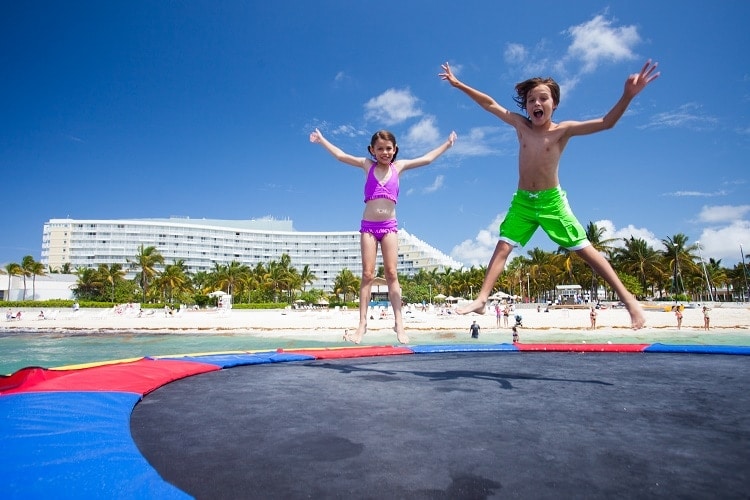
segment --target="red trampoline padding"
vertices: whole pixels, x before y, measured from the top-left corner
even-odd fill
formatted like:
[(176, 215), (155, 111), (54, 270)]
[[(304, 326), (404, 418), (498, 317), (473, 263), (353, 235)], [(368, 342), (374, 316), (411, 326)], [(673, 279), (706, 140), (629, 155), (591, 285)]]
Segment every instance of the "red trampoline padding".
[(645, 348), (652, 344), (559, 344), (529, 344), (517, 343), (514, 344), (519, 351), (538, 351), (561, 352), (643, 352)]
[(18, 392), (17, 389), (25, 387), (30, 387), (50, 379), (65, 375), (65, 372), (56, 371), (38, 367), (27, 367), (18, 370), (11, 375), (0, 377), (0, 394), (11, 392)]
[(318, 359), (333, 359), (378, 356), (384, 356), (408, 354), (415, 354), (412, 350), (406, 347), (386, 346), (362, 346), (364, 347), (321, 349), (310, 349), (306, 350), (302, 349), (284, 350), (280, 349), (276, 352), (282, 352), (308, 355)]
[(6, 390), (3, 394), (23, 392), (88, 391), (129, 392), (144, 395), (170, 382), (193, 375), (220, 370), (218, 366), (211, 364), (186, 361), (142, 359), (137, 361), (118, 364), (105, 365), (88, 368), (65, 371), (56, 371), (56, 377), (20, 385), (13, 389)]

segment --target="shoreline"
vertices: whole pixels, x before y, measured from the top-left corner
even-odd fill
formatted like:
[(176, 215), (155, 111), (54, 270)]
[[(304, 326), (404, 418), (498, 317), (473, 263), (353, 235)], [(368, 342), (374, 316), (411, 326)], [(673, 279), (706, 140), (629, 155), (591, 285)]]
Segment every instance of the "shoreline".
[[(450, 341), (510, 343), (515, 313), (523, 317), (522, 325), (518, 328), (522, 342), (603, 342), (648, 343), (684, 338), (703, 343), (729, 335), (742, 341), (742, 345), (750, 345), (750, 307), (718, 307), (711, 309), (711, 330), (704, 331), (702, 311), (697, 308), (683, 310), (682, 328), (678, 331), (674, 314), (661, 309), (643, 308), (647, 326), (637, 331), (629, 327), (630, 318), (625, 309), (602, 309), (597, 311), (597, 330), (589, 329), (589, 310), (585, 308), (557, 308), (546, 312), (537, 310), (535, 305), (522, 305), (509, 316), (507, 328), (501, 318), (499, 328), (494, 314), (475, 314), (459, 315), (441, 309), (411, 310), (404, 313), (404, 324), (411, 343)], [(45, 319), (39, 318), (39, 309), (23, 308), (21, 319), (0, 322), (0, 334), (28, 333), (67, 335), (80, 335), (101, 333), (254, 335), (263, 338), (314, 340), (344, 345), (342, 338), (344, 331), (356, 329), (358, 321), (358, 310), (287, 309), (281, 310), (184, 310), (172, 316), (161, 310), (150, 310), (140, 318), (135, 311), (95, 310), (45, 310)], [(392, 314), (386, 314), (381, 318), (379, 310), (372, 310), (362, 345), (377, 343), (397, 344)], [(470, 339), (469, 328), (474, 320), (480, 325), (480, 340)]]

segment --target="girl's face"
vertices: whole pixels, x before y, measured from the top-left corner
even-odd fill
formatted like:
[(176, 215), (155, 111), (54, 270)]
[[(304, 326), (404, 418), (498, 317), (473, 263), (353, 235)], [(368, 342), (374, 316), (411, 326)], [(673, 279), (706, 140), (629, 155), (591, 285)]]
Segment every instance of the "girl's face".
[(391, 163), (393, 157), (396, 151), (396, 146), (390, 141), (378, 138), (375, 143), (376, 144), (370, 146), (370, 151), (371, 153), (379, 164), (387, 165)]
[(526, 98), (526, 111), (533, 125), (540, 125), (552, 120), (552, 115), (557, 106), (554, 102), (551, 91), (546, 84), (542, 84), (535, 87), (528, 92)]

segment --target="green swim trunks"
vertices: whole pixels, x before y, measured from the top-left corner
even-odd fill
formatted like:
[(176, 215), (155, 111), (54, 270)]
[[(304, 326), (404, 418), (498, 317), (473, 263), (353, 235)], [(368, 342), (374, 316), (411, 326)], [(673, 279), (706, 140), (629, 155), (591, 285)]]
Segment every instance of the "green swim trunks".
[(552, 240), (560, 246), (569, 250), (577, 250), (590, 245), (583, 227), (574, 215), (568, 203), (565, 191), (558, 187), (541, 191), (529, 191), (519, 190), (515, 193), (509, 210), (499, 229), (500, 239), (514, 246), (525, 246), (531, 238), (536, 230), (540, 226)]

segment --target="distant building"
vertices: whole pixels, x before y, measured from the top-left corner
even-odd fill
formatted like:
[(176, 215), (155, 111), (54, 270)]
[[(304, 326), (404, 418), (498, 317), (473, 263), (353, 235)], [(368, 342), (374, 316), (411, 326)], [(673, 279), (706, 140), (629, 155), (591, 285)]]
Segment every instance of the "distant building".
[[(66, 299), (71, 300), (74, 298), (73, 291), (77, 284), (78, 278), (76, 275), (64, 274), (49, 274), (44, 276), (26, 277), (25, 294), (26, 300), (34, 300), (39, 301), (57, 299)], [(0, 277), (0, 300), (5, 301), (20, 301), (24, 299), (24, 281), (22, 276), (10, 276), (4, 275)]]
[[(68, 264), (71, 269), (96, 267), (100, 264), (121, 264), (131, 279), (136, 271), (130, 269), (128, 261), (133, 261), (141, 245), (155, 247), (168, 264), (181, 259), (190, 272), (210, 271), (215, 268), (215, 264), (226, 265), (234, 261), (251, 267), (279, 260), (284, 253), (290, 255), (292, 266), (300, 270), (307, 264), (318, 279), (311, 286), (331, 292), (336, 277), (345, 267), (358, 277), (361, 273), (360, 233), (356, 231), (306, 232), (294, 230), (292, 221), (267, 218), (248, 220), (218, 220), (172, 217), (168, 218), (100, 220), (96, 219), (52, 219), (44, 224), (41, 260), (48, 268), (59, 269)], [(402, 229), (399, 229), (398, 273), (412, 275), (422, 269), (429, 271), (447, 268), (460, 269), (463, 265)], [(382, 265), (382, 258), (378, 255), (377, 267)]]

